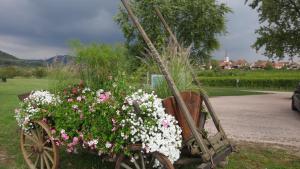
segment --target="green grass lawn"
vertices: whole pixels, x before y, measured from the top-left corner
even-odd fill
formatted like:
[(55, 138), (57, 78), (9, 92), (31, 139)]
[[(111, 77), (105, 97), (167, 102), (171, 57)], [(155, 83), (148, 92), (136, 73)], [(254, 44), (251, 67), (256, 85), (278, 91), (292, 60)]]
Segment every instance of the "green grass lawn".
[[(26, 168), (26, 165), (20, 152), (19, 143), (19, 131), (14, 118), (14, 109), (18, 104), (18, 100), (17, 95), (34, 89), (48, 89), (48, 79), (8, 79), (7, 83), (0, 82), (0, 169), (19, 169)], [(255, 148), (247, 146), (241, 146), (241, 151), (232, 155), (230, 158), (229, 164), (226, 169), (266, 169), (264, 168), (273, 169), (285, 169), (300, 168), (300, 158), (291, 155), (285, 151), (261, 147), (263, 148)], [(113, 163), (103, 163), (99, 157), (86, 152), (78, 154), (67, 154), (62, 150), (60, 154), (61, 155), (60, 166), (64, 169), (94, 169), (98, 168), (105, 169), (113, 169)], [(206, 88), (209, 94), (213, 96), (228, 95), (241, 95), (256, 94), (258, 93), (240, 91), (240, 90), (232, 88)]]

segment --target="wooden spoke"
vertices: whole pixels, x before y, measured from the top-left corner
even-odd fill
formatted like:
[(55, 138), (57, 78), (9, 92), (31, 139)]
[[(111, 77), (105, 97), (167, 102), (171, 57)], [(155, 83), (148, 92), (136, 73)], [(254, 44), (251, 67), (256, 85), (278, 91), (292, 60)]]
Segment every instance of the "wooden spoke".
[(126, 169), (133, 169), (131, 167), (124, 163), (121, 163), (121, 166)]
[(30, 158), (34, 153), (32, 151), (31, 153), (27, 155), (27, 158)]
[(136, 169), (140, 169), (140, 168), (135, 158), (131, 157), (134, 159), (132, 160), (136, 168)]
[(48, 143), (49, 143), (47, 139), (45, 142), (44, 140), (43, 146), (44, 146)]
[(42, 155), (46, 165), (47, 169), (51, 169), (49, 163), (49, 162), (45, 154), (45, 153)]
[(41, 133), (41, 131), (42, 131), (44, 130), (39, 127), (36, 127), (36, 131), (35, 129), (38, 140), (42, 141), (43, 140), (42, 136), (43, 137)]
[(34, 164), (34, 165), (36, 169), (40, 156), (40, 155), (38, 153), (37, 158)]
[(30, 140), (35, 143), (37, 143), (39, 142), (35, 139), (37, 138), (33, 138), (35, 137), (29, 135), (25, 135), (25, 139), (26, 138)]
[(54, 162), (52, 156), (46, 151), (44, 151), (44, 152), (46, 156), (51, 162), (53, 165)]
[(49, 147), (44, 146), (44, 149), (49, 151), (52, 152), (53, 152), (53, 149)]
[(142, 152), (139, 152), (139, 157), (140, 155), (141, 161), (142, 169), (146, 169), (145, 164), (144, 158)]
[(41, 169), (44, 169), (44, 162), (43, 155), (40, 155), (40, 163), (41, 167), (40, 165)]
[[(59, 156), (59, 152), (57, 146), (56, 146), (54, 141), (46, 141), (47, 138), (51, 138), (52, 136), (49, 126), (45, 123), (41, 121), (37, 121), (33, 122), (35, 127), (34, 128), (30, 130), (30, 134), (25, 133), (22, 129), (21, 132), (20, 144), (24, 159), (30, 169), (58, 169)], [(42, 150), (41, 148), (40, 146), (42, 146)]]
[(29, 144), (25, 144), (22, 146), (27, 147), (31, 147), (33, 145)]
[(33, 137), (36, 141), (37, 144), (39, 141), (39, 139), (35, 130), (31, 130), (32, 135)]
[(170, 161), (167, 157), (157, 152), (145, 154), (142, 152), (144, 152), (140, 144), (136, 145), (133, 145), (129, 147), (130, 154), (138, 154), (138, 157), (142, 158), (137, 160), (131, 157), (129, 157), (124, 154), (119, 155), (117, 158), (116, 162), (115, 169), (154, 169), (154, 163), (156, 160), (160, 163), (162, 168), (165, 169), (174, 169), (174, 167)]

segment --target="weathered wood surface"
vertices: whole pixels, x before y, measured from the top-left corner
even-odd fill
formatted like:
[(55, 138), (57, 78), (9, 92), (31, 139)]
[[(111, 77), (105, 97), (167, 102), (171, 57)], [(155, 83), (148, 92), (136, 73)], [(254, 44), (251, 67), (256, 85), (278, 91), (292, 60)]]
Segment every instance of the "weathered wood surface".
[(29, 98), (30, 92), (27, 93), (23, 93), (25, 94), (18, 95), (18, 97), (20, 101), (24, 101), (28, 96)]
[[(172, 96), (163, 100), (163, 104), (166, 112), (167, 113), (174, 116), (179, 123), (180, 126), (183, 132), (183, 137), (184, 141), (185, 141), (192, 136), (192, 131), (191, 131), (185, 118), (174, 97)], [(201, 112), (202, 100), (200, 95), (194, 92), (181, 92), (181, 96), (183, 99), (188, 108), (189, 112), (195, 123), (197, 128), (201, 127), (200, 126), (200, 119), (204, 117), (202, 116)]]

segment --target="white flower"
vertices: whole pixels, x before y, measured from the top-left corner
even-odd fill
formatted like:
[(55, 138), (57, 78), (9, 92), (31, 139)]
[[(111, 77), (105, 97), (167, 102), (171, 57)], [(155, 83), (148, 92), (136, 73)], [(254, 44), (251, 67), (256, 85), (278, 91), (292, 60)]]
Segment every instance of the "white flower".
[(52, 94), (48, 91), (33, 91), (24, 101), (21, 105), (21, 109), (17, 109), (15, 112), (15, 117), (19, 126), (26, 132), (30, 130), (33, 126), (30, 126), (32, 118), (39, 114), (45, 106), (54, 105), (54, 106), (60, 103), (61, 103), (61, 101), (59, 97), (53, 94)]
[[(169, 158), (172, 163), (179, 159), (180, 155), (180, 150), (182, 141), (181, 130), (176, 120), (173, 116), (166, 114), (164, 108), (162, 104), (162, 100), (152, 93), (151, 94), (143, 92), (142, 90), (139, 90), (131, 95), (126, 97), (126, 102), (128, 105), (123, 105), (122, 110), (128, 111), (128, 119), (122, 120), (121, 125), (125, 126), (127, 122), (130, 127), (130, 140), (132, 144), (139, 142), (141, 142), (143, 147), (148, 153), (155, 152), (159, 152), (165, 155)], [(133, 111), (132, 105), (133, 101), (139, 103), (139, 106), (142, 111), (138, 113)], [(146, 124), (144, 115), (151, 119), (155, 120), (156, 124), (152, 125)], [(127, 139), (124, 134), (120, 135), (125, 139)]]
[(108, 147), (108, 149), (112, 147), (112, 144), (109, 142), (108, 141), (105, 145), (107, 149)]

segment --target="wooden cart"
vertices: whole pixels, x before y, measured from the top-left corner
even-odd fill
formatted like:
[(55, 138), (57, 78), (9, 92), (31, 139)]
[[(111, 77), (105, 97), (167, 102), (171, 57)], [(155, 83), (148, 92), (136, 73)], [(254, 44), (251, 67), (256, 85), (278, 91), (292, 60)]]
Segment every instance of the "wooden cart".
[[(167, 157), (157, 152), (147, 154), (139, 144), (131, 145), (128, 148), (134, 156), (133, 157), (129, 157), (123, 154), (120, 154), (113, 158), (108, 159), (115, 162), (115, 169), (149, 169), (153, 168), (153, 163), (157, 161), (166, 169), (173, 169), (178, 166), (189, 164), (197, 164), (197, 169), (205, 169), (214, 168), (219, 163), (223, 161), (233, 150), (233, 148), (225, 134), (225, 133), (210, 103), (207, 95), (201, 91), (198, 93), (189, 91), (180, 93), (177, 88), (165, 65), (163, 63), (159, 53), (153, 45), (132, 11), (126, 0), (121, 0), (128, 12), (129, 16), (142, 35), (150, 50), (161, 70), (173, 94), (173, 96), (163, 100), (163, 104), (167, 113), (174, 116), (178, 122), (183, 132), (183, 146), (180, 159), (173, 165)], [(55, 169), (59, 168), (59, 153), (58, 148), (54, 141), (48, 141), (52, 136), (49, 126), (44, 121), (35, 121), (33, 130), (30, 130), (30, 134), (21, 131), (20, 144), (24, 158), (30, 169)], [(204, 127), (206, 120), (207, 113), (202, 112), (203, 105), (207, 108), (208, 112), (212, 119), (218, 131), (216, 135), (209, 137), (205, 134)], [(163, 18), (158, 8), (155, 8), (157, 14), (175, 42), (179, 45), (174, 35)], [(29, 94), (19, 95), (20, 100), (26, 98)], [(195, 82), (199, 85), (201, 84), (194, 78)]]

